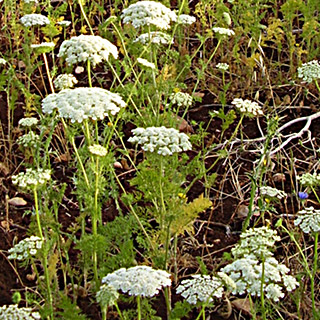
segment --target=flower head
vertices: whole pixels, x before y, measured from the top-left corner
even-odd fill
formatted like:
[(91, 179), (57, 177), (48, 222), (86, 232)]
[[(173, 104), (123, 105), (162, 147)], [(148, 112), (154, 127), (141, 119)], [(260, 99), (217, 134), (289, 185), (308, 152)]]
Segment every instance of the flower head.
[(104, 285), (101, 285), (99, 290), (96, 295), (97, 302), (101, 305), (102, 309), (105, 308), (113, 306), (115, 304), (119, 297), (119, 294), (116, 289), (112, 286), (103, 284)]
[(263, 186), (261, 187), (260, 188), (260, 195), (264, 197), (271, 198), (276, 198), (281, 199), (286, 197), (287, 195), (284, 191), (280, 190), (277, 189), (269, 186)]
[(69, 40), (63, 41), (61, 45), (59, 50), (58, 57), (65, 57), (68, 65), (76, 64), (81, 62), (85, 62), (89, 60), (93, 66), (103, 61), (108, 61), (110, 53), (116, 60), (118, 57), (118, 52), (117, 47), (107, 40), (99, 36), (89, 35), (82, 35), (73, 37)]
[(54, 81), (54, 85), (56, 89), (60, 90), (72, 88), (74, 87), (74, 85), (78, 83), (78, 80), (71, 74), (60, 74)]
[(38, 2), (38, 0), (23, 0), (24, 3), (29, 4), (37, 4)]
[(37, 251), (42, 248), (43, 242), (39, 237), (35, 236), (31, 236), (22, 240), (12, 248), (11, 248), (7, 251), (11, 254), (8, 257), (8, 259), (12, 259), (23, 260), (30, 258), (32, 256), (36, 255)]
[(308, 193), (306, 192), (298, 192), (298, 196), (300, 200), (304, 200), (308, 198)]
[(45, 25), (50, 24), (50, 20), (45, 16), (40, 14), (27, 14), (20, 18), (21, 23), (26, 27), (28, 27), (38, 25)]
[(80, 123), (85, 119), (90, 118), (94, 120), (101, 120), (108, 116), (117, 114), (121, 108), (126, 106), (126, 104), (118, 94), (110, 92), (101, 88), (90, 88), (81, 87), (73, 89), (67, 89), (63, 90), (58, 93), (53, 93), (47, 96), (42, 102), (42, 109), (44, 113), (51, 114), (56, 109), (58, 110), (60, 117), (71, 119), (71, 122), (76, 122)]
[(158, 44), (167, 45), (174, 42), (171, 36), (162, 32), (158, 32), (156, 31), (154, 32), (146, 33), (142, 34), (133, 41), (135, 42), (139, 42), (143, 44), (149, 44), (147, 43)]
[(160, 29), (169, 29), (171, 21), (176, 21), (177, 17), (176, 14), (160, 2), (150, 1), (138, 1), (122, 11), (122, 17), (124, 24), (131, 23), (135, 29), (145, 25), (153, 25)]
[(225, 63), (219, 63), (215, 66), (221, 71), (224, 72), (228, 70), (229, 68), (229, 64)]
[(1, 58), (0, 59), (0, 65), (5, 65), (7, 62), (5, 59)]
[(192, 147), (189, 141), (189, 137), (185, 134), (181, 133), (177, 130), (172, 128), (167, 128), (163, 127), (149, 127), (145, 129), (143, 128), (137, 128), (132, 130), (134, 137), (129, 138), (128, 141), (132, 143), (136, 143), (141, 144), (144, 151), (156, 152), (159, 154), (164, 156), (179, 152), (190, 150)]
[(23, 307), (19, 308), (18, 305), (14, 304), (15, 305), (4, 305), (0, 307), (0, 319), (5, 319), (10, 320), (8, 319), (21, 320), (40, 320), (41, 318), (40, 314), (38, 312), (34, 312), (33, 313), (32, 308)]
[(298, 215), (294, 223), (295, 226), (299, 226), (304, 233), (319, 232), (320, 230), (320, 210), (313, 209), (315, 208), (313, 207), (308, 207), (298, 212)]
[(301, 185), (306, 186), (312, 187), (316, 187), (320, 185), (320, 174), (318, 174), (314, 172), (313, 174), (309, 173), (302, 174), (301, 176), (297, 176), (297, 180), (299, 181)]
[(51, 170), (47, 169), (46, 170), (42, 169), (33, 170), (35, 169), (28, 168), (25, 173), (21, 172), (17, 175), (12, 176), (12, 182), (14, 185), (18, 185), (19, 187), (28, 189), (29, 188), (33, 188), (44, 184), (51, 179)]
[(194, 23), (195, 21), (196, 23), (196, 18), (193, 16), (191, 16), (186, 14), (182, 14), (177, 17), (177, 23), (179, 24), (186, 25), (190, 25)]
[(205, 275), (193, 275), (191, 279), (183, 280), (177, 288), (176, 293), (180, 293), (186, 300), (190, 304), (197, 304), (199, 301), (208, 303), (213, 301), (213, 297), (220, 298), (222, 297), (224, 290), (224, 284), (221, 279), (213, 276)]
[(68, 27), (71, 23), (71, 21), (65, 20), (57, 22), (59, 26), (60, 25), (64, 27)]
[(27, 133), (18, 138), (17, 143), (23, 147), (36, 148), (40, 140), (40, 136), (36, 134), (32, 131), (31, 131)]
[(179, 107), (190, 107), (192, 104), (192, 96), (187, 93), (179, 92), (175, 92), (177, 93), (172, 93), (169, 98), (172, 104), (176, 104)]
[(227, 28), (215, 27), (211, 29), (214, 31), (214, 32), (219, 34), (220, 35), (225, 36), (223, 35), (230, 36), (231, 36), (235, 34), (233, 30)]
[(164, 287), (171, 286), (170, 274), (165, 271), (161, 270), (155, 270), (148, 266), (136, 266), (127, 269), (123, 268), (119, 269), (114, 272), (109, 274), (102, 279), (102, 283), (113, 287), (117, 290), (121, 290), (123, 293), (127, 293), (130, 295), (137, 296), (152, 297), (157, 294), (158, 294), (160, 289)]
[(314, 80), (316, 80), (320, 78), (320, 65), (318, 60), (314, 60), (307, 63), (302, 64), (302, 66), (298, 68), (298, 77), (301, 78), (308, 83), (310, 83)]
[(240, 98), (235, 98), (231, 103), (235, 105), (239, 112), (249, 117), (257, 117), (261, 115), (263, 115), (263, 113), (260, 106), (255, 102), (253, 102), (249, 100), (244, 100)]
[(88, 148), (91, 154), (95, 155), (99, 157), (103, 157), (107, 155), (107, 151), (108, 152), (106, 148), (100, 145), (95, 145), (97, 144), (90, 146)]
[(38, 119), (33, 117), (28, 117), (30, 118), (23, 118), (19, 120), (18, 124), (23, 127), (31, 127), (38, 124)]
[(148, 61), (148, 60), (141, 58), (137, 58), (137, 62), (143, 66), (147, 68), (149, 68), (153, 70), (157, 69), (156, 68), (155, 64)]
[(46, 48), (51, 50), (52, 49), (55, 47), (55, 43), (51, 42), (43, 42), (39, 44), (33, 44), (32, 43), (31, 48), (36, 49), (40, 49), (44, 48), (44, 49)]

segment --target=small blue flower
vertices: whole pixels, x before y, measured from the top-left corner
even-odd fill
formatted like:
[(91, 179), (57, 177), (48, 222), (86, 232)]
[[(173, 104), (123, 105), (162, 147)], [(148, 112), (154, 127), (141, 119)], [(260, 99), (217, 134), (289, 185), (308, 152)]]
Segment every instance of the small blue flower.
[(305, 192), (298, 192), (298, 198), (299, 196), (300, 200), (304, 200), (308, 198), (308, 194)]

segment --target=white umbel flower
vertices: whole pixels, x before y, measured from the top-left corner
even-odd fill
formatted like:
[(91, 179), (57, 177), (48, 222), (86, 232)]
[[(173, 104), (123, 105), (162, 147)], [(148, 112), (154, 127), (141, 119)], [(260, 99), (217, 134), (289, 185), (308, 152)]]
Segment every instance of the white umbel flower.
[(179, 24), (186, 25), (190, 25), (194, 23), (195, 21), (196, 23), (196, 18), (193, 16), (191, 16), (186, 14), (182, 14), (177, 17), (177, 23)]
[(205, 275), (192, 275), (192, 279), (183, 280), (177, 288), (176, 293), (181, 294), (186, 300), (190, 304), (197, 304), (197, 302), (204, 302), (208, 303), (213, 301), (213, 297), (220, 298), (222, 297), (224, 290), (224, 284), (221, 279), (213, 276)]
[(320, 210), (314, 209), (314, 207), (308, 207), (301, 210), (299, 211), (296, 219), (294, 222), (294, 226), (299, 226), (304, 233), (320, 232)]
[(22, 146), (25, 147), (36, 148), (38, 143), (40, 142), (40, 136), (36, 134), (32, 131), (31, 131), (27, 133), (18, 138), (17, 143)]
[(114, 272), (109, 274), (102, 279), (102, 283), (113, 287), (117, 290), (120, 290), (124, 293), (135, 296), (152, 297), (159, 293), (162, 288), (165, 287), (171, 286), (171, 275), (165, 271), (161, 270), (156, 270), (148, 266), (137, 266), (126, 269), (122, 268)]
[(14, 304), (15, 305), (5, 305), (1, 307), (0, 308), (0, 319), (9, 320), (40, 320), (41, 318), (40, 314), (38, 312), (34, 312), (33, 313), (32, 308), (23, 307), (19, 308), (18, 305)]
[(29, 4), (37, 4), (38, 2), (38, 0), (23, 0), (24, 3)]
[(5, 65), (7, 62), (5, 59), (1, 58), (0, 59), (0, 65)]
[(78, 81), (73, 74), (61, 74), (53, 81), (56, 89), (60, 90), (72, 88), (74, 87), (74, 85), (78, 83)]
[(57, 22), (57, 24), (64, 27), (69, 27), (67, 26), (71, 25), (72, 22), (67, 20), (65, 20)]
[(33, 117), (28, 117), (30, 118), (23, 118), (19, 120), (18, 124), (23, 127), (31, 127), (38, 124), (38, 119)]
[(45, 16), (40, 14), (27, 14), (20, 18), (21, 23), (26, 27), (28, 27), (38, 25), (46, 25), (50, 24), (50, 20)]
[(298, 68), (298, 77), (301, 78), (308, 83), (310, 83), (314, 80), (320, 79), (320, 65), (318, 60), (313, 60), (309, 62), (302, 64), (302, 66)]
[(119, 297), (119, 294), (116, 289), (112, 286), (103, 284), (104, 285), (101, 285), (99, 290), (96, 294), (96, 299), (99, 304), (100, 304), (102, 309), (113, 306), (117, 301)]
[(61, 45), (59, 50), (58, 57), (62, 57), (65, 58), (68, 65), (71, 65), (83, 62), (87, 62), (89, 60), (92, 64), (94, 66), (105, 60), (108, 61), (110, 54), (116, 59), (118, 58), (118, 52), (117, 47), (107, 40), (99, 36), (89, 35), (82, 35), (73, 37), (69, 40), (63, 41)]
[(137, 58), (137, 62), (143, 66), (147, 68), (149, 68), (153, 70), (157, 69), (156, 68), (154, 63), (152, 63), (145, 59), (141, 58)]
[(141, 144), (144, 151), (155, 152), (163, 156), (170, 155), (174, 153), (179, 152), (190, 150), (192, 146), (187, 135), (173, 128), (167, 128), (163, 126), (161, 127), (149, 127), (145, 129), (143, 128), (137, 128), (132, 130), (134, 137), (129, 138), (128, 141), (134, 143)]
[(192, 104), (192, 96), (187, 93), (179, 92), (175, 92), (177, 93), (172, 93), (169, 98), (169, 99), (173, 105), (178, 105), (178, 107), (190, 107)]
[(135, 29), (145, 25), (149, 26), (150, 25), (156, 26), (157, 28), (166, 30), (170, 28), (170, 24), (172, 21), (176, 21), (177, 17), (175, 13), (161, 3), (153, 1), (138, 1), (122, 11), (121, 18), (125, 24), (131, 23)]
[(33, 44), (32, 43), (31, 48), (36, 49), (40, 49), (44, 48), (53, 49), (55, 47), (55, 43), (51, 42), (43, 42), (39, 44)]
[(18, 243), (12, 248), (11, 248), (7, 251), (11, 254), (8, 257), (8, 259), (16, 259), (21, 261), (29, 258), (32, 256), (36, 255), (37, 251), (42, 248), (43, 242), (40, 237), (34, 236), (30, 237), (22, 240)]
[(146, 33), (142, 34), (133, 41), (135, 42), (139, 42), (143, 44), (149, 44), (147, 43), (158, 44), (167, 45), (171, 43), (172, 45), (173, 41), (172, 37), (168, 34), (162, 33), (164, 32), (159, 32), (155, 31), (155, 32)]
[(106, 148), (100, 145), (94, 144), (96, 145), (89, 146), (88, 148), (90, 153), (99, 157), (103, 157), (107, 155), (107, 151), (108, 152)]
[(221, 71), (224, 72), (228, 70), (229, 68), (229, 64), (225, 63), (219, 63), (215, 66)]
[(258, 104), (258, 103), (247, 100), (249, 99), (244, 100), (240, 98), (235, 98), (231, 103), (235, 105), (239, 112), (249, 117), (257, 117), (264, 114), (261, 108)]
[(286, 197), (287, 195), (284, 191), (268, 186), (263, 186), (261, 187), (260, 188), (260, 195), (264, 197), (271, 198), (276, 198), (281, 199)]
[(235, 34), (233, 30), (227, 28), (215, 27), (211, 29), (214, 31), (214, 32), (219, 34), (220, 35), (225, 36), (223, 35), (230, 36), (231, 36)]
[(21, 188), (33, 188), (37, 186), (45, 184), (45, 183), (51, 179), (51, 170), (47, 169), (46, 170), (42, 169), (39, 169), (35, 170), (27, 167), (26, 172), (21, 172), (17, 175), (12, 176), (12, 184), (17, 185)]
[(47, 96), (42, 102), (42, 109), (44, 113), (50, 114), (57, 108), (60, 117), (70, 119), (72, 123), (76, 122), (80, 123), (85, 119), (101, 120), (110, 115), (115, 115), (119, 112), (121, 108), (126, 106), (126, 104), (123, 100), (120, 95), (101, 88), (94, 87), (94, 88), (81, 87), (73, 89), (67, 89), (63, 90), (58, 93), (53, 93)]
[(315, 171), (313, 174), (309, 173), (302, 174), (301, 176), (297, 176), (297, 180), (301, 183), (300, 184), (304, 186), (315, 187), (320, 185), (320, 174), (317, 174)]

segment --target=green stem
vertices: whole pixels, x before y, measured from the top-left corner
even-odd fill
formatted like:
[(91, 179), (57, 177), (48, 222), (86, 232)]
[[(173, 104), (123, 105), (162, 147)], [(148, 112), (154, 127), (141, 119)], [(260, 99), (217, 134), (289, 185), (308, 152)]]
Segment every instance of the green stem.
[(91, 73), (91, 63), (89, 59), (87, 61), (87, 69), (88, 77), (89, 87), (92, 88), (92, 84)]
[(320, 200), (318, 196), (316, 191), (313, 186), (310, 186), (312, 191), (313, 191), (314, 194), (319, 204), (320, 204)]
[(114, 304), (118, 313), (119, 316), (121, 320), (124, 320), (124, 318), (116, 301), (115, 304)]
[(94, 35), (91, 25), (84, 10), (82, 3), (82, 0), (77, 1), (79, 2), (80, 9), (83, 16), (85, 20), (88, 25), (89, 28), (92, 35)]
[(203, 304), (200, 312), (196, 319), (197, 320), (199, 320), (201, 317), (202, 315), (203, 320), (205, 320), (205, 312), (206, 304)]
[(137, 308), (138, 316), (138, 320), (141, 320), (141, 305), (140, 296), (137, 296), (136, 301), (137, 299)]
[(316, 232), (314, 234), (314, 250), (313, 265), (312, 276), (310, 280), (311, 282), (311, 290), (312, 306), (313, 316), (315, 320), (320, 318), (319, 317), (315, 303), (315, 295), (314, 280), (317, 272), (318, 264), (318, 238), (319, 234), (320, 233)]

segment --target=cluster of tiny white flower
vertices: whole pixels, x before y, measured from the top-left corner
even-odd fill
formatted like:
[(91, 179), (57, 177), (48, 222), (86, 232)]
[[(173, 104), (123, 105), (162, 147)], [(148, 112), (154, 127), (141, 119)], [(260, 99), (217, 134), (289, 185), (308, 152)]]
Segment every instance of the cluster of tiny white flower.
[(148, 266), (137, 266), (126, 269), (122, 268), (106, 276), (102, 279), (102, 283), (113, 287), (117, 290), (121, 290), (123, 293), (127, 293), (130, 295), (137, 296), (152, 297), (159, 293), (159, 290), (164, 287), (171, 286), (171, 275), (165, 271), (161, 270), (156, 270)]
[(214, 31), (214, 32), (219, 34), (220, 35), (225, 36), (223, 35), (230, 36), (231, 36), (235, 34), (233, 30), (227, 28), (215, 27), (211, 29)]
[(181, 294), (186, 300), (190, 304), (197, 304), (198, 301), (208, 303), (213, 301), (213, 297), (220, 298), (222, 297), (224, 290), (224, 284), (221, 279), (214, 276), (204, 275), (192, 275), (193, 279), (189, 279), (183, 280), (176, 290), (176, 293)]
[(69, 40), (63, 41), (61, 45), (59, 50), (58, 57), (65, 57), (68, 65), (71, 65), (79, 63), (88, 61), (89, 60), (92, 64), (94, 66), (104, 60), (108, 61), (110, 53), (116, 60), (118, 57), (118, 52), (117, 47), (107, 40), (99, 36), (89, 35), (82, 35), (73, 37)]
[(116, 289), (112, 286), (103, 284), (104, 285), (101, 285), (99, 290), (96, 294), (96, 298), (97, 302), (101, 305), (102, 309), (104, 308), (113, 306), (117, 301), (119, 297), (119, 294)]
[(172, 93), (169, 97), (170, 102), (174, 105), (178, 105), (178, 107), (190, 107), (192, 104), (192, 96), (187, 93), (179, 92), (175, 92), (177, 93)]
[(39, 135), (36, 134), (32, 131), (31, 131), (27, 133), (18, 138), (17, 141), (18, 144), (24, 147), (35, 148), (36, 148), (38, 143), (39, 143), (40, 139)]
[(263, 186), (261, 187), (260, 188), (260, 195), (264, 197), (271, 198), (276, 198), (281, 199), (286, 197), (287, 195), (284, 191), (268, 186)]
[(50, 49), (50, 50), (54, 48), (55, 47), (55, 43), (51, 42), (43, 42), (39, 44), (33, 44), (32, 43), (31, 48), (36, 49), (42, 49), (42, 48), (46, 49)]
[(147, 44), (149, 43), (156, 44), (160, 44), (167, 45), (174, 42), (173, 41), (173, 40), (169, 34), (166, 34), (162, 32), (155, 31), (155, 32), (146, 33), (142, 34), (135, 39), (134, 42), (139, 42), (143, 44)]
[(71, 119), (71, 122), (76, 122), (80, 123), (85, 119), (90, 118), (94, 120), (101, 120), (110, 114), (114, 115), (118, 113), (121, 107), (125, 107), (126, 105), (120, 95), (101, 88), (92, 88), (81, 87), (73, 89), (66, 89), (56, 93), (49, 94), (42, 102), (42, 109), (44, 113), (51, 114), (56, 109), (58, 110), (60, 117)]
[(71, 23), (71, 21), (65, 20), (57, 22), (58, 24), (59, 25), (64, 27), (68, 27)]
[(37, 4), (38, 2), (38, 0), (23, 0), (24, 3), (29, 4)]
[(195, 21), (196, 23), (196, 18), (193, 16), (191, 16), (186, 14), (182, 14), (177, 17), (177, 23), (179, 24), (186, 25), (190, 25), (194, 23)]
[(176, 21), (177, 17), (176, 14), (160, 2), (150, 1), (138, 1), (122, 11), (121, 17), (125, 24), (131, 23), (135, 29), (145, 25), (153, 25), (160, 29), (169, 29), (171, 21)]
[(33, 312), (31, 308), (25, 307), (23, 307), (19, 308), (18, 305), (14, 304), (15, 305), (4, 305), (0, 307), (0, 319), (7, 320), (40, 320), (41, 318), (40, 314), (37, 312)]
[(0, 65), (5, 65), (7, 62), (5, 59), (1, 58), (0, 59)]
[(50, 20), (45, 16), (40, 14), (27, 14), (20, 18), (21, 23), (26, 27), (28, 27), (38, 25), (46, 25), (50, 24)]
[(93, 145), (88, 147), (90, 153), (97, 156), (102, 157), (106, 156), (108, 151), (107, 150), (106, 148), (100, 145), (95, 144)]
[(318, 174), (314, 172), (313, 174), (309, 173), (302, 174), (301, 176), (297, 176), (297, 180), (301, 183), (300, 184), (304, 186), (315, 187), (320, 185), (320, 174)]
[(225, 63), (218, 63), (216, 66), (219, 70), (224, 72), (228, 70), (229, 68), (229, 64)]
[(28, 117), (30, 118), (23, 118), (19, 120), (18, 124), (23, 127), (31, 127), (38, 124), (38, 119), (33, 117)]
[(302, 66), (298, 68), (298, 77), (301, 78), (308, 83), (310, 83), (314, 80), (320, 79), (320, 65), (318, 60), (313, 60), (309, 62), (302, 64)]
[(177, 130), (173, 128), (167, 128), (163, 126), (161, 127), (149, 127), (145, 129), (143, 128), (138, 128), (131, 130), (135, 137), (131, 137), (127, 140), (132, 143), (137, 143), (142, 145), (142, 149), (145, 151), (153, 152), (157, 151), (158, 154), (163, 156), (172, 155), (173, 153), (185, 151), (190, 150), (192, 147), (189, 141), (189, 137), (185, 134), (181, 133)]
[(42, 246), (43, 242), (42, 242), (41, 238), (40, 238), (36, 236), (32, 236), (30, 237), (22, 240), (12, 248), (11, 247), (8, 251), (10, 254), (7, 259), (11, 259), (24, 260), (31, 257), (32, 256), (36, 255), (37, 251), (42, 248)]
[(248, 99), (244, 100), (240, 98), (235, 98), (231, 103), (235, 105), (239, 112), (249, 117), (257, 117), (264, 114), (260, 106), (255, 102), (253, 102), (249, 100)]
[(240, 243), (235, 246), (236, 247), (232, 249), (232, 253), (235, 258), (241, 257), (253, 253), (259, 258), (268, 256), (272, 256), (272, 252), (270, 251), (274, 246), (275, 242), (281, 240), (276, 231), (266, 227), (261, 227), (259, 228), (251, 228), (244, 232), (240, 236)]
[(29, 168), (27, 168), (25, 173), (21, 172), (17, 175), (13, 175), (12, 178), (12, 184), (17, 185), (22, 188), (33, 188), (39, 185), (43, 185), (44, 184), (51, 179), (51, 170), (47, 169), (46, 170), (42, 169), (38, 169), (36, 170)]
[(314, 209), (314, 207), (308, 207), (298, 212), (298, 215), (294, 223), (295, 226), (299, 226), (301, 230), (305, 233), (318, 232), (320, 231), (320, 210)]
[(74, 87), (74, 85), (78, 83), (78, 81), (73, 74), (60, 74), (54, 81), (54, 85), (56, 89), (60, 90), (72, 88)]
[(267, 298), (271, 299), (275, 302), (284, 297), (283, 286), (290, 292), (298, 286), (298, 283), (294, 277), (288, 275), (289, 270), (285, 265), (281, 264), (273, 257), (267, 257), (264, 262), (264, 265), (253, 253), (244, 257), (238, 258), (232, 263), (223, 268), (222, 271), (228, 274), (235, 283), (237, 288), (232, 291), (233, 294), (243, 294), (247, 292), (254, 296), (260, 296), (261, 292), (261, 278), (264, 269), (264, 281), (263, 288)]
[(137, 58), (137, 62), (145, 67), (149, 68), (153, 70), (157, 69), (156, 68), (155, 64), (148, 61), (148, 60), (141, 58)]

